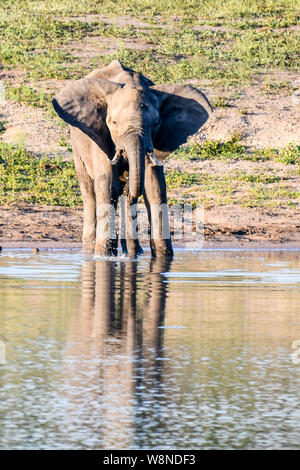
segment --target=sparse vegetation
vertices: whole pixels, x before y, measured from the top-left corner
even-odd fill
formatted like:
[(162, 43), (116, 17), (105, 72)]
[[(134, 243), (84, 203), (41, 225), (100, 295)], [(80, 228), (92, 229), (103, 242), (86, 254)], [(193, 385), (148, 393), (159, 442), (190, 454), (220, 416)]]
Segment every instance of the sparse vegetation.
[[(262, 167), (260, 172), (252, 173), (234, 170), (218, 176), (208, 173), (200, 169), (183, 173), (179, 170), (171, 169), (166, 171), (166, 179), (170, 197), (169, 204), (188, 202), (192, 204), (214, 202), (215, 205), (234, 204), (250, 207), (287, 205), (298, 204), (300, 192), (289, 185), (293, 178), (294, 172), (289, 176), (282, 177), (275, 174), (267, 174)], [(65, 161), (58, 157), (54, 158), (32, 154), (22, 147), (0, 143), (0, 204), (7, 204), (28, 202), (32, 203), (72, 207), (82, 204), (80, 193), (73, 161)], [(173, 193), (179, 190), (180, 198), (174, 198)], [(223, 153), (218, 155), (223, 159)], [(289, 156), (291, 151), (287, 149)]]
[[(238, 205), (244, 207), (273, 207), (298, 206), (300, 197), (300, 191), (293, 188), (293, 177), (266, 174), (263, 167), (254, 174), (235, 170), (217, 176), (213, 174), (202, 171), (184, 174), (176, 170), (171, 170), (167, 172), (166, 178), (169, 191), (171, 195), (169, 203), (171, 204), (178, 203), (203, 204), (207, 207), (224, 205), (228, 204), (233, 205)], [(184, 196), (184, 200), (172, 196), (180, 187), (180, 194)]]
[(229, 105), (227, 98), (223, 97), (218, 97), (211, 103), (214, 109), (215, 108), (226, 108), (230, 107), (230, 103)]
[(288, 164), (300, 164), (300, 146), (293, 144), (284, 149), (262, 149), (249, 152), (244, 145), (240, 144), (238, 136), (234, 136), (226, 142), (216, 141), (207, 141), (202, 144), (195, 144), (181, 148), (172, 154), (172, 158), (182, 160), (206, 160), (210, 159), (235, 160), (264, 161), (276, 161)]
[[(71, 41), (79, 42), (90, 37), (107, 37), (125, 39), (131, 38), (147, 43), (151, 48), (137, 51), (120, 46), (118, 51), (96, 57), (95, 61), (102, 63), (110, 62), (116, 55), (130, 66), (136, 67), (137, 62), (142, 70), (155, 81), (182, 80), (208, 78), (223, 83), (247, 82), (259, 72), (278, 70), (299, 70), (298, 54), (300, 43), (300, 37), (287, 29), (279, 32), (274, 28), (286, 28), (297, 23), (299, 19), (299, 8), (294, 0), (259, 2), (247, 2), (228, 0), (223, 2), (201, 1), (194, 2), (173, 0), (164, 5), (160, 2), (135, 0), (123, 2), (119, 1), (67, 1), (63, 3), (53, 0), (46, 3), (32, 0), (16, 1), (11, 0), (0, 6), (0, 62), (8, 67), (21, 67), (26, 70), (27, 77), (35, 80), (39, 78), (78, 78), (88, 71), (93, 64), (84, 67), (77, 58), (64, 47)], [(103, 13), (113, 15), (131, 15), (147, 22), (145, 27), (128, 25), (118, 26), (103, 23), (97, 16), (86, 21), (79, 20), (77, 15), (94, 15)], [(200, 29), (204, 24), (223, 28), (219, 29)]]
[(81, 197), (73, 162), (71, 161), (64, 161), (58, 157), (54, 159), (46, 156), (40, 156), (32, 154), (22, 147), (18, 147), (0, 142), (0, 205), (21, 202), (27, 202), (39, 204), (68, 206), (69, 207), (76, 206), (81, 204)]
[(6, 88), (6, 98), (13, 101), (17, 102), (21, 102), (28, 106), (36, 108), (41, 108), (45, 109), (49, 112), (54, 116), (56, 116), (51, 102), (52, 98), (51, 96), (43, 91), (36, 92), (33, 88), (29, 87), (26, 85), (22, 85), (18, 87), (14, 87), (7, 83)]

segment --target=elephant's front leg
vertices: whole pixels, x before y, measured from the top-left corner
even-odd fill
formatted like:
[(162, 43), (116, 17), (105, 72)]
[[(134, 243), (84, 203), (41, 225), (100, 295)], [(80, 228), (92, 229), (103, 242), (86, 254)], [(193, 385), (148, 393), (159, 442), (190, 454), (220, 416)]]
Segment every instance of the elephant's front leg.
[(161, 166), (154, 166), (148, 161), (146, 161), (145, 184), (144, 197), (151, 229), (151, 239), (150, 243), (152, 255), (154, 257), (160, 256), (169, 257), (173, 257), (173, 250), (171, 240), (167, 202), (166, 185), (163, 167)]
[(84, 253), (93, 253), (95, 246), (96, 221), (96, 202), (94, 192), (92, 184), (89, 192), (85, 193), (82, 192), (83, 199), (84, 213), (83, 234), (82, 238), (83, 248)]
[(82, 160), (78, 154), (75, 147), (74, 150), (74, 161), (77, 174), (80, 186), (83, 202), (84, 213), (83, 215), (84, 219), (83, 224), (83, 234), (82, 238), (83, 246), (83, 251), (86, 253), (93, 253), (95, 248), (96, 226), (96, 202), (94, 188), (94, 183), (88, 174), (84, 164)]
[(116, 211), (117, 199), (116, 192), (114, 189), (113, 179), (114, 177), (112, 168), (109, 162), (105, 166), (104, 162), (96, 172), (94, 186), (95, 184), (96, 204), (96, 217), (97, 221), (96, 226), (96, 231), (95, 254), (100, 254), (106, 256), (117, 255), (117, 246), (118, 242), (116, 230)]

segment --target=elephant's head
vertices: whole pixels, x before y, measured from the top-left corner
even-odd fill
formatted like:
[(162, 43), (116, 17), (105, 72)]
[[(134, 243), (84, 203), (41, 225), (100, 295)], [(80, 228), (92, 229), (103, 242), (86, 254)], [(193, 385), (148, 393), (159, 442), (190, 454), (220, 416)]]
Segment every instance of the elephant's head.
[(96, 142), (101, 149), (105, 152), (114, 164), (121, 158), (127, 162), (129, 169), (129, 193), (134, 199), (142, 194), (144, 185), (145, 161), (148, 157), (151, 165), (161, 165), (158, 159), (162, 159), (181, 145), (186, 142), (189, 136), (195, 134), (206, 121), (211, 110), (210, 104), (204, 95), (198, 90), (190, 86), (168, 84), (155, 86), (137, 86), (130, 84), (123, 84), (101, 79), (87, 78), (71, 83), (60, 92), (57, 98), (53, 100), (54, 107), (59, 116), (68, 123), (80, 129)]

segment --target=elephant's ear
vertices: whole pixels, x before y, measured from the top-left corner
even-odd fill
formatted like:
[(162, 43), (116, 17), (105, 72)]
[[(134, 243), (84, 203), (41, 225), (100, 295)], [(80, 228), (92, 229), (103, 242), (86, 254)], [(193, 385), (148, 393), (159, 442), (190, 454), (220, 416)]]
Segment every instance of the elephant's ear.
[(207, 120), (212, 110), (210, 103), (203, 93), (199, 90), (191, 86), (174, 84), (153, 85), (149, 88), (154, 91), (160, 102), (160, 108), (161, 126), (154, 140), (154, 147), (158, 157), (165, 157), (187, 141), (188, 137), (195, 134)]
[(123, 85), (105, 80), (95, 79), (82, 79), (72, 82), (60, 91), (58, 95), (52, 102), (54, 108), (58, 115), (66, 122), (71, 125), (80, 129), (98, 144), (100, 148), (105, 147), (104, 141), (108, 136), (110, 139), (110, 133), (106, 123), (107, 98)]

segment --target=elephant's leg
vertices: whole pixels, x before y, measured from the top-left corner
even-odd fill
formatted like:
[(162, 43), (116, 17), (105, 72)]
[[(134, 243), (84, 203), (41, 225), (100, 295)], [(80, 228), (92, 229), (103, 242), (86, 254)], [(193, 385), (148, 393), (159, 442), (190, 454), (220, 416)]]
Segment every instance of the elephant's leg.
[(94, 185), (96, 197), (96, 212), (97, 220), (96, 231), (95, 254), (99, 254), (107, 256), (117, 254), (117, 242), (118, 244), (116, 229), (116, 211), (117, 197), (114, 188), (114, 177), (113, 170), (109, 161), (105, 162), (101, 162), (101, 167), (97, 168)]
[(129, 189), (127, 183), (123, 188), (122, 192), (123, 192), (122, 196), (120, 199), (120, 207), (119, 216), (120, 214), (121, 242), (122, 252), (132, 258), (134, 258), (139, 255), (143, 253), (143, 251), (139, 243), (138, 237), (137, 214), (137, 198), (134, 199), (129, 196)]
[(163, 166), (152, 166), (147, 160), (146, 164), (145, 177), (145, 183), (144, 198), (147, 209), (151, 232), (151, 239), (150, 243), (152, 255), (154, 257), (160, 256), (169, 257), (173, 257), (173, 252), (170, 231), (167, 204), (166, 184), (165, 180)]
[(126, 249), (127, 253), (130, 258), (134, 258), (143, 253), (143, 251), (140, 245), (138, 238), (138, 231), (137, 208), (137, 198), (132, 198), (129, 196), (125, 198), (126, 208)]
[(86, 170), (85, 166), (83, 162), (79, 156), (74, 155), (74, 160), (76, 171), (78, 178), (82, 196), (83, 202), (84, 213), (83, 232), (82, 238), (83, 244), (83, 248), (84, 252), (88, 253), (92, 253), (94, 251), (96, 232), (96, 201), (94, 189), (94, 183), (89, 176)]
[(119, 200), (120, 204), (119, 210), (120, 222), (120, 239), (122, 251), (123, 254), (127, 255), (128, 251), (127, 252), (126, 233), (126, 198), (128, 194), (128, 191), (124, 191), (124, 194), (121, 196)]

